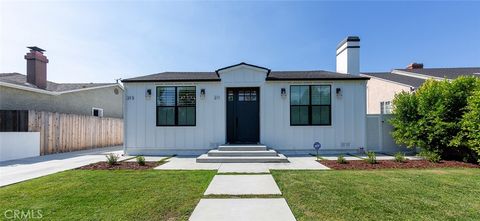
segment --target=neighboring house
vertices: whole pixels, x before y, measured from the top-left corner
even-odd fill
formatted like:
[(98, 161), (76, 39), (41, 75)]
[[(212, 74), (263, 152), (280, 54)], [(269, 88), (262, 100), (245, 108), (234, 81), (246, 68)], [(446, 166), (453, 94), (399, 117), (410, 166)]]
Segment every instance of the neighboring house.
[(395, 94), (402, 92), (400, 91), (412, 92), (419, 88), (427, 79), (434, 79), (439, 80), (450, 79), (448, 80), (454, 79), (460, 76), (475, 76), (480, 77), (480, 67), (445, 68), (423, 68), (423, 64), (415, 63), (409, 65), (406, 69), (395, 69), (390, 72), (376, 73), (361, 73), (362, 76), (371, 77), (367, 84), (367, 114), (390, 114), (392, 110), (392, 102)]
[[(37, 47), (28, 47), (32, 50), (24, 56), (27, 61), (27, 75), (16, 73), (0, 73), (0, 111), (30, 110), (66, 113), (82, 115), (90, 115), (102, 117), (106, 117), (123, 118), (123, 86), (117, 83), (56, 83), (47, 81), (47, 70), (46, 66), (48, 62), (43, 50)], [(5, 123), (5, 116), (2, 118)]]
[(123, 144), (123, 86), (117, 83), (56, 83), (47, 81), (47, 57), (43, 54), (44, 50), (37, 47), (29, 47), (30, 51), (25, 56), (27, 63), (27, 75), (16, 73), (0, 73), (0, 161), (11, 160), (41, 155), (118, 145)]
[[(270, 156), (271, 161), (284, 159), (273, 150), (266, 150), (267, 147), (286, 153), (301, 153), (312, 152), (314, 143), (321, 142), (321, 150), (325, 152), (355, 152), (366, 146), (366, 86), (368, 77), (359, 76), (359, 37), (348, 37), (337, 48), (337, 72), (317, 70), (311, 71), (278, 71), (250, 64), (242, 63), (222, 68), (209, 72), (167, 72), (132, 78), (123, 80), (126, 100), (124, 118), (125, 134), (124, 147), (126, 153), (131, 155), (176, 154), (186, 155), (201, 154), (215, 148), (219, 148), (197, 158), (198, 162), (236, 162), (233, 156), (247, 156), (251, 158), (262, 156)], [(254, 162), (266, 162), (268, 157), (265, 157)]]

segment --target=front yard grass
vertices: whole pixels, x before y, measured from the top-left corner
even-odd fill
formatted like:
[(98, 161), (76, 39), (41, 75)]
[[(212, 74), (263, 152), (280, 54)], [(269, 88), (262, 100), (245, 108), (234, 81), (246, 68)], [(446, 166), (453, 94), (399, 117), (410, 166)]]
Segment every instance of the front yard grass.
[(187, 220), (217, 171), (162, 171), (150, 170), (144, 171), (122, 170), (113, 171), (71, 170), (0, 188), (0, 210), (2, 218), (5, 210), (41, 210), (44, 219), (51, 220)]
[(411, 169), (399, 170), (352, 171), (271, 171), (274, 177), (297, 220), (480, 220), (480, 169), (433, 169), (425, 170)]

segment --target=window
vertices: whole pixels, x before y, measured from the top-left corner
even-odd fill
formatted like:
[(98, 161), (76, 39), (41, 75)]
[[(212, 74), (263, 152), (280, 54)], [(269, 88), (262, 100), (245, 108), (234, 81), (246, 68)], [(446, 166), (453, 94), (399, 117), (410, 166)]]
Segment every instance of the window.
[(308, 85), (304, 86), (296, 85), (291, 85), (290, 88), (290, 123), (292, 126), (311, 125), (331, 125), (331, 85)]
[(380, 104), (381, 114), (391, 114), (392, 112), (392, 106), (391, 101), (382, 101)]
[(0, 132), (28, 132), (28, 111), (26, 110), (0, 110)]
[[(257, 99), (257, 94), (256, 90), (243, 89), (238, 91), (238, 101), (256, 101)], [(232, 92), (233, 94), (233, 91)]]
[(180, 87), (170, 86), (159, 86), (156, 93), (157, 99), (157, 126), (195, 126), (196, 122), (196, 88), (193, 86), (184, 86)]
[(92, 110), (92, 116), (101, 117), (103, 117), (103, 109), (99, 108), (97, 108), (93, 107)]

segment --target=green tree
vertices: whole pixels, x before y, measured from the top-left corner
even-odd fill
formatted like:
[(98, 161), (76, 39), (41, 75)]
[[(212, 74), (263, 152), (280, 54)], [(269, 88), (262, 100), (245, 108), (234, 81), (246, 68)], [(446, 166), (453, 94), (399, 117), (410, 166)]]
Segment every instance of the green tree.
[(480, 147), (480, 83), (476, 90), (470, 98), (469, 96), (467, 110), (461, 122), (462, 132), (457, 140), (458, 141), (465, 144), (469, 148), (477, 154), (477, 161), (480, 163)]
[(410, 147), (420, 147), (428, 151), (435, 152), (441, 154), (443, 158), (454, 158), (458, 159), (471, 158), (471, 152), (468, 148), (465, 141), (464, 136), (458, 136), (464, 133), (462, 121), (467, 110), (468, 98), (474, 96), (473, 93), (480, 83), (479, 79), (475, 77), (460, 77), (452, 81), (445, 80), (441, 81), (431, 79), (426, 81), (417, 91), (413, 93), (403, 92), (396, 95), (393, 101), (394, 110), (393, 111), (394, 116), (390, 122), (394, 128), (392, 135), (396, 142)]

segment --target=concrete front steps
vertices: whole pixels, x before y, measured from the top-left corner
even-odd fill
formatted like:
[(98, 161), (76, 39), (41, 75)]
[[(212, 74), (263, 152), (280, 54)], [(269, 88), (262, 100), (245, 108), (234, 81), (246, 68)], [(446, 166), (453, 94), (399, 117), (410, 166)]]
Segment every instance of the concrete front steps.
[(280, 163), (289, 162), (286, 156), (282, 154), (278, 154), (275, 150), (269, 149), (264, 145), (221, 145), (216, 149), (210, 150), (207, 154), (203, 154), (199, 156), (196, 160), (197, 163)]

